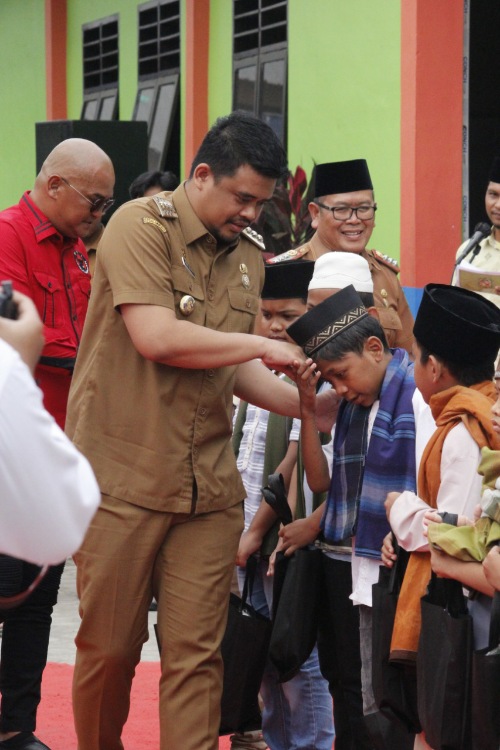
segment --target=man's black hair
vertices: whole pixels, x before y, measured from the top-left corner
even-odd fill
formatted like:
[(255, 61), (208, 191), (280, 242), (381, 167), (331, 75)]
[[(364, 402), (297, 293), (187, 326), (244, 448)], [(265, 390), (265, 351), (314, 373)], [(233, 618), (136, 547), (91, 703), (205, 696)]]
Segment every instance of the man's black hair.
[(218, 119), (206, 135), (193, 160), (190, 173), (191, 178), (195, 169), (201, 162), (209, 165), (216, 181), (225, 176), (231, 177), (242, 165), (248, 165), (261, 176), (277, 179), (288, 174), (287, 157), (282, 145), (272, 128), (261, 120), (247, 113), (237, 111)]
[(171, 171), (154, 171), (153, 170), (142, 173), (134, 179), (129, 188), (129, 194), (131, 199), (143, 197), (148, 189), (157, 185), (161, 187), (163, 191), (167, 191), (174, 190), (179, 184), (179, 178)]
[(311, 356), (316, 361), (320, 359), (328, 361), (334, 361), (339, 360), (349, 353), (362, 354), (365, 343), (369, 337), (374, 336), (380, 340), (384, 348), (384, 352), (388, 352), (389, 350), (385, 334), (378, 319), (373, 316), (369, 315), (353, 325), (340, 333), (322, 347)]
[(495, 361), (488, 359), (487, 361), (466, 363), (458, 363), (447, 360), (429, 350), (417, 340), (417, 342), (420, 352), (420, 361), (424, 366), (427, 362), (432, 354), (441, 364), (445, 366), (456, 381), (461, 385), (465, 387), (470, 387), (488, 380), (492, 381), (494, 376), (495, 368)]

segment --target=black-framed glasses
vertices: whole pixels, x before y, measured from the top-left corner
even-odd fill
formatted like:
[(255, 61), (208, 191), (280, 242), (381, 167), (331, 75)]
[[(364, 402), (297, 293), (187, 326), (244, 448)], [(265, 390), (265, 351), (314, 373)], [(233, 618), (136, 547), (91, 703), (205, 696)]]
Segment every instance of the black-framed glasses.
[(89, 203), (91, 212), (101, 212), (103, 215), (116, 201), (112, 198), (108, 198), (100, 197), (92, 200), (83, 194), (66, 179), (60, 175), (60, 179), (67, 185), (74, 190), (83, 198)]
[(354, 213), (359, 220), (369, 220), (373, 219), (377, 208), (377, 204), (369, 205), (362, 205), (357, 207), (343, 206), (329, 206), (318, 201), (314, 201), (318, 206), (331, 212), (336, 220), (343, 221), (350, 220)]

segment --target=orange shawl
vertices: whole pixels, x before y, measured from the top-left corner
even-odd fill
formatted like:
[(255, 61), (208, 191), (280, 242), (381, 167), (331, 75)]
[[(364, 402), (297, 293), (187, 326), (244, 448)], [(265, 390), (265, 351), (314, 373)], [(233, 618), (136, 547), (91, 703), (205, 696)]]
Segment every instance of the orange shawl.
[[(429, 403), (436, 425), (436, 429), (426, 446), (421, 461), (418, 480), (418, 495), (433, 508), (437, 508), (437, 496), (441, 481), (440, 468), (443, 445), (448, 434), (461, 421), (480, 448), (487, 446), (494, 449), (500, 448), (500, 437), (492, 430), (491, 408), (493, 399), (484, 394), (492, 392), (485, 382), (470, 388), (454, 386), (432, 396)], [(412, 552), (405, 574), (397, 606), (391, 646), (391, 660), (401, 662), (415, 662), (421, 625), (420, 600), (425, 593), (431, 575), (430, 552)]]

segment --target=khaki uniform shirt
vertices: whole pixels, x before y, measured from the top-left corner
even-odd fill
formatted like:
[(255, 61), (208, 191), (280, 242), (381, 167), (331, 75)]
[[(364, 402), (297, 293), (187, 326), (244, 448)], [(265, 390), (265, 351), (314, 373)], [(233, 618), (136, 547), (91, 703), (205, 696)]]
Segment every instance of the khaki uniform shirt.
[[(375, 250), (365, 250), (360, 255), (368, 261), (374, 286), (374, 299), (379, 315), (380, 323), (385, 332), (388, 344), (390, 348), (400, 347), (411, 353), (413, 338), (413, 328), (414, 320), (398, 278), (399, 268), (395, 261), (386, 258)], [(320, 254), (316, 249), (313, 235), (312, 239), (300, 247), (286, 252), (267, 262), (276, 262), (296, 259), (317, 260)]]
[[(492, 230), (491, 234), (480, 242), (480, 249), (477, 255), (472, 259), (472, 252), (464, 259), (464, 263), (472, 265), (479, 269), (483, 269), (485, 273), (491, 272), (500, 273), (500, 242), (496, 241)], [(495, 292), (491, 292), (478, 288), (472, 289), (492, 302), (498, 307), (500, 307), (500, 295)], [(468, 242), (468, 240), (457, 249), (456, 258), (458, 258)], [(458, 285), (458, 272), (456, 269), (453, 278), (453, 285)]]
[[(245, 496), (231, 444), (233, 388), (236, 366), (207, 369), (189, 369), (169, 366), (146, 360), (135, 350), (118, 309), (125, 303), (161, 305), (172, 309), (178, 319), (219, 331), (252, 333), (265, 271), (260, 250), (244, 236), (233, 246), (220, 248), (191, 208), (183, 183), (173, 192), (125, 203), (111, 218), (100, 244), (89, 310), (74, 376), (68, 411), (67, 432), (91, 462), (102, 492), (149, 509), (189, 513), (194, 509), (199, 513), (227, 508), (241, 501)], [(194, 299), (194, 307), (188, 318), (181, 313), (181, 301), (188, 295)]]

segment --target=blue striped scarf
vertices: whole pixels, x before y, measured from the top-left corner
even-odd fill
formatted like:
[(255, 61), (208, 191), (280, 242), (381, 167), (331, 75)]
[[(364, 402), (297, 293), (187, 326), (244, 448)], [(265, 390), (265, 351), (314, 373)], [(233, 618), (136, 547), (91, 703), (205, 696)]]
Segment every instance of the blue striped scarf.
[(412, 365), (405, 350), (395, 349), (386, 371), (381, 389), (380, 403), (367, 450), (367, 426), (370, 409), (343, 402), (338, 415), (334, 440), (334, 452), (331, 484), (322, 521), (322, 529), (325, 541), (335, 544), (356, 535), (355, 555), (380, 559), (380, 551), (383, 539), (390, 529), (385, 512), (384, 501), (389, 491), (416, 491), (415, 426), (412, 398), (415, 388)]

